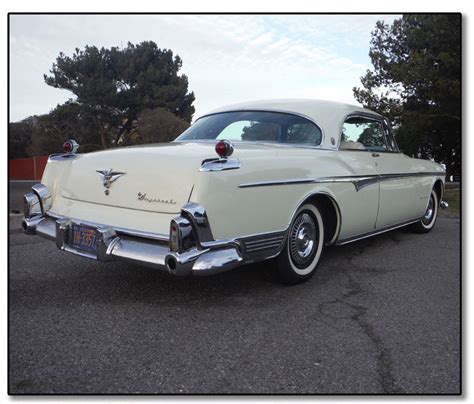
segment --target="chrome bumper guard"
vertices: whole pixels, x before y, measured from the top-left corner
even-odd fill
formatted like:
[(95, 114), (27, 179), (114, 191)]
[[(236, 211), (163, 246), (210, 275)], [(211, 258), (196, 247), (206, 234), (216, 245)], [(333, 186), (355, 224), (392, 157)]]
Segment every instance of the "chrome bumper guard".
[(443, 209), (447, 209), (449, 206), (448, 202), (444, 200), (441, 200), (440, 205), (441, 208)]
[(73, 220), (66, 218), (56, 218), (43, 214), (30, 217), (25, 217), (22, 224), (25, 234), (38, 235), (56, 242), (56, 246), (61, 250), (85, 257), (95, 259), (102, 262), (117, 260), (166, 271), (172, 275), (181, 276), (193, 275), (202, 276), (227, 271), (240, 265), (243, 259), (236, 245), (219, 244), (219, 248), (200, 248), (194, 247), (187, 251), (182, 253), (171, 251), (167, 244), (161, 244), (157, 241), (140, 237), (118, 234), (111, 226), (96, 226), (98, 234), (96, 254), (91, 253), (73, 248), (69, 242)]

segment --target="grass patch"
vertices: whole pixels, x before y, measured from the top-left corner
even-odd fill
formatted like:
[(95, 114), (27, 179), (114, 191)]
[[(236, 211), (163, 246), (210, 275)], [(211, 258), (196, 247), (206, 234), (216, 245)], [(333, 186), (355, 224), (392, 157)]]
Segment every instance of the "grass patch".
[(440, 216), (447, 217), (460, 217), (460, 190), (459, 186), (455, 187), (447, 187), (445, 190), (443, 199), (447, 201), (449, 205), (449, 209), (439, 209)]

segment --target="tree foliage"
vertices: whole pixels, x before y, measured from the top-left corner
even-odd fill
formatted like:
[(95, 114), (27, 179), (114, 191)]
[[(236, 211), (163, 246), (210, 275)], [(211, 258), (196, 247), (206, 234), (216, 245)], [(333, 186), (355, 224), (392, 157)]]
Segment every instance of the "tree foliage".
[(31, 143), (33, 128), (34, 127), (36, 118), (35, 117), (31, 117), (18, 122), (9, 123), (9, 131), (8, 142), (9, 158), (12, 159), (23, 158), (28, 157), (27, 149)]
[(161, 108), (159, 108), (152, 110), (146, 110), (142, 111), (138, 119), (136, 132), (137, 136), (134, 143), (152, 143), (169, 142), (173, 140), (187, 129), (191, 125), (186, 121), (180, 119), (172, 113)]
[(45, 82), (50, 86), (71, 91), (77, 98), (71, 105), (83, 116), (88, 116), (95, 126), (95, 131), (103, 148), (127, 143), (123, 140), (128, 138), (141, 112), (160, 108), (174, 114), (183, 121), (190, 122), (194, 112), (193, 102), (195, 98), (193, 93), (188, 93), (188, 80), (186, 75), (178, 75), (183, 61), (170, 50), (158, 48), (154, 42), (148, 41), (136, 45), (129, 43), (125, 49), (114, 47), (109, 49), (87, 46), (82, 50), (77, 48), (71, 57), (61, 53), (52, 67), (50, 76), (44, 75)]
[(392, 121), (400, 148), (408, 154), (436, 160), (445, 163), (449, 172), (460, 170), (461, 131), (460, 133), (461, 105), (460, 83), (461, 75), (461, 19), (459, 14), (406, 15), (389, 25), (379, 20), (372, 35), (369, 55), (373, 66), (361, 79), (362, 87), (353, 89), (355, 97), (361, 104), (386, 116)]
[(188, 91), (188, 78), (179, 74), (183, 61), (170, 50), (158, 48), (154, 42), (149, 41), (134, 45), (130, 43), (123, 49), (113, 47), (109, 49), (86, 46), (83, 50), (77, 49), (71, 57), (61, 53), (54, 63), (49, 75), (44, 76), (45, 82), (50, 86), (71, 91), (76, 97), (55, 108), (48, 114), (28, 118), (22, 121), (9, 124), (9, 158), (16, 158), (43, 155), (60, 152), (64, 141), (70, 138), (75, 139), (81, 146), (81, 153), (105, 148), (139, 143), (162, 142), (172, 140), (188, 127), (194, 113), (194, 94)]
[(251, 122), (248, 126), (244, 127), (242, 131), (242, 141), (277, 141), (279, 134), (279, 127), (277, 124), (269, 122)]
[(88, 152), (98, 150), (102, 148), (99, 137), (97, 135), (97, 128), (95, 120), (95, 115), (89, 110), (76, 102), (71, 100), (61, 105), (59, 105), (48, 114), (42, 115), (36, 118), (33, 133), (31, 145), (27, 150), (30, 155), (43, 155), (61, 152), (63, 143), (67, 139), (75, 139), (81, 146), (81, 152)]

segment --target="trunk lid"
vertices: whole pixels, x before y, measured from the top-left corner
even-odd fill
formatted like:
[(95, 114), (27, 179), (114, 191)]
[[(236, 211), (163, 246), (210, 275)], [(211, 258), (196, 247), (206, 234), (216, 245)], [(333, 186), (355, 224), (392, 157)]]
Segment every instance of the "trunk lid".
[[(63, 197), (68, 199), (130, 209), (166, 213), (178, 213), (183, 204), (187, 203), (197, 177), (202, 160), (216, 156), (213, 145), (207, 144), (195, 144), (191, 147), (190, 143), (170, 143), (161, 145), (130, 147), (85, 154), (71, 161), (70, 169), (61, 187)], [(99, 171), (111, 175), (108, 189), (104, 184), (107, 180)]]
[[(193, 189), (200, 176), (208, 173), (198, 171), (203, 160), (218, 157), (215, 151), (216, 140), (207, 142), (174, 142), (163, 144), (145, 145), (113, 149), (80, 155), (75, 159), (70, 161), (70, 166), (63, 173), (60, 186), (62, 198), (129, 209), (162, 213), (178, 213), (183, 205), (189, 201)], [(286, 149), (276, 145), (236, 143), (232, 158), (248, 161), (265, 157), (276, 157), (278, 152)], [(99, 171), (111, 175), (109, 187), (104, 186), (104, 177)]]

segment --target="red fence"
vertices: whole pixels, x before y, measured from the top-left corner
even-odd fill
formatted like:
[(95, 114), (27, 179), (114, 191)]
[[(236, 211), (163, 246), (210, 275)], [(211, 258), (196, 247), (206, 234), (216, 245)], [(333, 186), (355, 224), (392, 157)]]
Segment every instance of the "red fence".
[(9, 180), (41, 180), (48, 158), (48, 156), (39, 157), (27, 158), (21, 159), (9, 160)]

